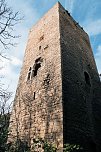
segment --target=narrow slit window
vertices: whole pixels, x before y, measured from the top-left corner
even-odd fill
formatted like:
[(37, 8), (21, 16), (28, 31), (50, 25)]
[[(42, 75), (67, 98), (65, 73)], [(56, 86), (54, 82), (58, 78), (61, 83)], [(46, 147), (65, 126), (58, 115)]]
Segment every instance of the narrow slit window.
[(30, 73), (29, 71), (27, 80), (30, 80), (31, 72)]
[(41, 46), (39, 46), (39, 50), (41, 50)]
[(34, 94), (33, 98), (35, 101), (35, 91)]
[(86, 72), (84, 72), (85, 80), (86, 84), (90, 86), (91, 86), (89, 74)]

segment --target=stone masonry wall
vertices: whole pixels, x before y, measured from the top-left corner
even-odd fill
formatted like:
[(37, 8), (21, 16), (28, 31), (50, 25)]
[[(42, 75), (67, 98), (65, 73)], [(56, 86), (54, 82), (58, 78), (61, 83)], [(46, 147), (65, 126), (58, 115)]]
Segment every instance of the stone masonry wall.
[(33, 139), (39, 137), (43, 138), (49, 142), (54, 143), (58, 149), (59, 152), (63, 152), (63, 144), (67, 143), (74, 144), (79, 144), (84, 148), (83, 152), (101, 152), (101, 135), (100, 131), (101, 125), (100, 117), (101, 119), (101, 114), (100, 110), (101, 106), (101, 85), (98, 73), (94, 59), (88, 36), (87, 34), (61, 5), (60, 3), (57, 3), (52, 9), (48, 11), (46, 15), (35, 25), (31, 28), (29, 35), (22, 68), (16, 93), (15, 100), (11, 116), (9, 129), (11, 134), (9, 135), (8, 140), (13, 142), (14, 139), (19, 138), (24, 141), (27, 141), (29, 145), (33, 145)]
[(99, 83), (99, 77), (93, 55), (88, 36), (80, 26), (73, 19), (67, 11), (66, 12), (62, 6), (61, 5), (59, 13), (60, 12), (59, 20), (60, 18), (60, 33), (61, 55), (61, 61), (62, 77), (62, 81), (63, 103), (63, 129), (64, 143), (80, 144), (80, 145), (84, 147), (84, 151), (87, 152), (95, 152), (96, 146), (95, 132), (94, 128), (93, 111), (93, 99), (94, 89), (98, 87), (100, 87), (96, 84)]
[[(63, 119), (62, 112), (63, 114), (62, 103), (62, 93), (61, 66), (60, 45), (59, 22), (59, 14), (58, 3), (30, 30), (28, 41), (25, 53), (24, 60), (20, 76), (14, 104), (10, 121), (10, 125), (9, 130), (12, 130), (11, 134), (16, 137), (17, 136), (25, 141), (28, 141), (30, 145), (34, 138), (40, 137), (49, 141), (55, 144), (60, 150), (63, 145)], [(9, 141), (15, 139), (10, 136), (9, 135)]]

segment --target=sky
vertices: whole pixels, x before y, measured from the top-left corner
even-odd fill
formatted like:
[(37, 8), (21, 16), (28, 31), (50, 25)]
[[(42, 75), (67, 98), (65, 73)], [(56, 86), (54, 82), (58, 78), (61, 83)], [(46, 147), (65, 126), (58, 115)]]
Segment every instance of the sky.
[[(18, 80), (20, 73), (23, 60), (24, 53), (26, 46), (28, 37), (28, 33), (31, 27), (35, 24), (36, 24), (39, 19), (58, 1), (56, 0), (7, 0), (7, 4), (15, 11), (19, 11), (22, 16), (24, 16), (24, 18), (15, 28), (15, 34), (18, 34), (22, 36), (20, 38), (16, 40), (18, 44), (16, 45), (18, 46), (9, 49), (9, 51), (5, 51), (5, 53), (10, 59), (11, 60), (0, 59), (0, 65), (2, 65), (2, 67), (0, 70), (0, 77), (2, 77), (1, 82), (5, 85), (3, 86), (5, 89), (8, 88), (8, 90), (13, 92), (13, 95), (12, 100), (13, 100), (16, 89), (17, 88)], [(72, 16), (83, 28), (88, 34), (89, 35), (92, 48), (96, 62), (99, 74), (100, 72), (101, 74), (101, 0), (59, 0), (59, 1), (65, 8), (65, 9), (69, 11)]]

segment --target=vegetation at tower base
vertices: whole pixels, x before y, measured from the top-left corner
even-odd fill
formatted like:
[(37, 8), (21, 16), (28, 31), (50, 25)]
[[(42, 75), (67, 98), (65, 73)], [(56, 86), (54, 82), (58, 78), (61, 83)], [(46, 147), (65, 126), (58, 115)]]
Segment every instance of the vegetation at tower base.
[[(0, 152), (58, 152), (58, 150), (56, 146), (54, 144), (50, 143), (49, 143), (41, 138), (36, 138), (38, 139), (33, 139), (33, 143), (31, 147), (27, 145), (29, 144), (28, 143), (24, 141), (22, 141), (19, 139), (16, 140), (15, 143), (12, 144), (10, 143), (6, 145), (4, 146), (6, 146), (5, 149), (1, 150)], [(63, 150), (61, 151), (66, 152), (84, 152), (82, 147), (80, 145), (72, 144), (65, 144)]]
[[(57, 147), (53, 144), (51, 144), (44, 140), (40, 138), (36, 139), (33, 139), (34, 142), (33, 145), (32, 149), (36, 152), (39, 150), (41, 152), (42, 148), (44, 151), (45, 152), (57, 152), (58, 151)], [(77, 152), (82, 152), (83, 148), (79, 145), (71, 144), (65, 144), (63, 150), (63, 152), (74, 152), (79, 151)]]
[(0, 93), (0, 149), (1, 151), (0, 152), (5, 152), (5, 151), (7, 148), (7, 144), (8, 130), (10, 116), (10, 112), (11, 104), (9, 106), (9, 100), (12, 94), (11, 92), (7, 92), (7, 90), (3, 90), (2, 88), (2, 91)]
[(4, 114), (0, 114), (0, 152), (5, 152), (7, 148), (7, 144), (8, 130), (9, 122), (10, 114), (8, 113)]

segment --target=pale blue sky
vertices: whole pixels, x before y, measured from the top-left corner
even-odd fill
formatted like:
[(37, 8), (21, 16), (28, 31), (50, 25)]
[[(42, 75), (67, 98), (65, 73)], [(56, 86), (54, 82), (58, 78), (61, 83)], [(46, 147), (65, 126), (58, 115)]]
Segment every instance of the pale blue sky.
[[(9, 90), (15, 92), (17, 86), (18, 80), (19, 75), (23, 59), (23, 57), (27, 41), (27, 38), (29, 30), (51, 7), (58, 1), (56, 0), (7, 0), (8, 5), (12, 7), (14, 9), (13, 10), (21, 12), (25, 17), (23, 21), (14, 29), (16, 29), (15, 33), (22, 35), (20, 39), (16, 41), (18, 41), (18, 46), (15, 48), (11, 48), (8, 54), (8, 56), (12, 59), (11, 61), (3, 60), (0, 64), (2, 64), (5, 68), (4, 67), (1, 71), (0, 69), (0, 76), (3, 75), (4, 77), (2, 81), (5, 85), (5, 89), (9, 84)], [(84, 29), (89, 35), (91, 43), (92, 49), (93, 50), (96, 62), (99, 72), (100, 74), (101, 72), (101, 0), (59, 0), (60, 3), (70, 12), (73, 17)]]

